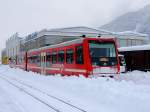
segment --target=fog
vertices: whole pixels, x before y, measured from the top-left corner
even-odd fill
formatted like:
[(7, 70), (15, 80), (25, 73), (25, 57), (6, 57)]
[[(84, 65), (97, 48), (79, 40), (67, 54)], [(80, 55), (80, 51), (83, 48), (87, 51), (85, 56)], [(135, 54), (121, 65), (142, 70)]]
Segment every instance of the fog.
[(127, 12), (134, 11), (135, 11), (141, 8), (150, 3), (150, 1), (148, 0), (0, 0), (0, 40), (1, 38), (0, 45), (0, 50), (5, 47), (5, 42), (10, 36), (16, 32), (19, 32), (20, 36), (25, 36), (30, 33), (40, 30), (44, 28), (50, 29), (51, 28), (56, 28), (74, 26), (80, 26), (99, 27), (105, 24), (123, 14)]

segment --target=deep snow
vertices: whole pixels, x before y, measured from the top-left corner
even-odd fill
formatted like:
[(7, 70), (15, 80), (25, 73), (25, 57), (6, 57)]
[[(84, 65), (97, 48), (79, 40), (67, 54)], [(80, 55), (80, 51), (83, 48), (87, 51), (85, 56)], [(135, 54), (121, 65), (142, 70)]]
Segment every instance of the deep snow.
[[(79, 77), (72, 76), (68, 77), (63, 77), (58, 75), (54, 76), (46, 76), (31, 72), (26, 72), (20, 69), (16, 69), (10, 68), (7, 66), (0, 65), (0, 76), (14, 78), (39, 89), (45, 92), (55, 96), (62, 99), (83, 109), (89, 112), (150, 112), (150, 72), (143, 72), (137, 71), (129, 72), (124, 74), (120, 74), (119, 80), (108, 78), (101, 78), (103, 77), (95, 78), (86, 78), (81, 76)], [(5, 80), (0, 79), (0, 112), (35, 112), (33, 111), (40, 112), (49, 112), (48, 108), (22, 92), (9, 84)], [(55, 103), (51, 100), (48, 100), (48, 102), (52, 101), (55, 106), (63, 110), (59, 103)], [(34, 94), (44, 99), (43, 96), (35, 92)], [(71, 110), (68, 112), (72, 112)], [(67, 111), (62, 111), (65, 112)]]

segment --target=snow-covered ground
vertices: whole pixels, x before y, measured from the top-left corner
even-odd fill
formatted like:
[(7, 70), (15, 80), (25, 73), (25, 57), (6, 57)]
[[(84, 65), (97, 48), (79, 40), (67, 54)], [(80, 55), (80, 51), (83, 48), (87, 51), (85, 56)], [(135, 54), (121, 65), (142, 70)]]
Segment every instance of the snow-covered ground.
[[(56, 112), (57, 110), (51, 109), (47, 106), (50, 105), (62, 112), (82, 112), (80, 109), (84, 110), (88, 112), (150, 112), (150, 72), (142, 72), (138, 71), (130, 72), (123, 74), (121, 74), (118, 80), (109, 78), (101, 78), (103, 77), (95, 78), (86, 78), (81, 76), (79, 77), (72, 76), (70, 77), (63, 77), (58, 75), (56, 76), (45, 76), (31, 72), (26, 72), (22, 70), (18, 69), (9, 68), (8, 66), (1, 65), (0, 68), (0, 112)], [(77, 107), (78, 108), (71, 107), (60, 101), (58, 101), (58, 98), (68, 103)], [(49, 105), (45, 105), (34, 98), (35, 97), (47, 103)], [(50, 98), (52, 97), (57, 97), (57, 99)], [(11, 85), (12, 82), (15, 86)], [(16, 88), (20, 86), (20, 89)], [(22, 84), (27, 84), (25, 85)]]

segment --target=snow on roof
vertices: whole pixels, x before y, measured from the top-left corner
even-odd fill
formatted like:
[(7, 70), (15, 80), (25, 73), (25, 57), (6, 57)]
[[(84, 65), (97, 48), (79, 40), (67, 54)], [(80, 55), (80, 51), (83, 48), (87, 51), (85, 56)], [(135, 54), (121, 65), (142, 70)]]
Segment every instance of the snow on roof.
[(107, 32), (107, 34), (115, 36), (117, 38), (131, 39), (139, 39), (142, 40), (140, 39), (144, 40), (148, 40), (149, 39), (147, 34), (145, 34), (133, 31), (129, 31), (119, 32), (114, 32), (105, 30), (98, 28), (101, 32), (102, 31)]
[(125, 47), (121, 47), (117, 49), (121, 52), (126, 51), (137, 51), (146, 50), (150, 50), (150, 44), (146, 45), (143, 45), (137, 46)]
[(112, 34), (116, 33), (108, 30), (107, 30), (99, 28), (94, 28), (96, 29), (103, 32), (111, 34)]
[(145, 34), (133, 31), (125, 31), (123, 32), (119, 32), (116, 34), (125, 35), (138, 36), (144, 36), (145, 37), (149, 35)]
[(127, 39), (125, 38), (136, 39), (142, 39), (146, 40), (144, 39), (148, 40), (147, 36), (148, 38), (147, 34), (143, 34), (136, 32), (131, 31), (119, 32), (113, 32), (105, 30), (98, 28), (94, 28), (83, 26), (79, 26), (75, 27), (70, 27), (62, 28), (48, 29), (44, 29), (38, 32), (33, 33), (27, 36), (25, 40), (26, 40), (26, 42), (30, 41), (43, 36), (45, 35), (49, 35), (54, 36), (52, 35), (63, 36), (80, 36), (84, 35), (89, 36), (107, 35), (111, 35), (116, 37), (117, 38), (123, 38)]
[(95, 33), (99, 34), (99, 33), (104, 34), (108, 33), (107, 34), (110, 32), (102, 30), (95, 28), (88, 27), (84, 26), (79, 26), (78, 27), (74, 27), (60, 28), (52, 29), (48, 30), (51, 31), (64, 32), (69, 32), (76, 33), (74, 32), (82, 33), (80, 32), (85, 33)]

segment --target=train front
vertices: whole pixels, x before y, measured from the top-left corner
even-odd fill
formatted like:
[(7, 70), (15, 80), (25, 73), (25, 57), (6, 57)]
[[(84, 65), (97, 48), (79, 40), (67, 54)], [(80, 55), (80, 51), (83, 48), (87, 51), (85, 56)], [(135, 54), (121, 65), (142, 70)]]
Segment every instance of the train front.
[(119, 62), (118, 54), (115, 42), (113, 39), (98, 39), (94, 40), (89, 40), (88, 42), (89, 48), (89, 52), (91, 64), (93, 70), (92, 73), (93, 75), (98, 74), (96, 75), (107, 76), (114, 76), (114, 74), (118, 74), (120, 71), (120, 66), (118, 62)]

